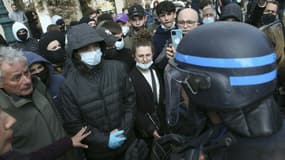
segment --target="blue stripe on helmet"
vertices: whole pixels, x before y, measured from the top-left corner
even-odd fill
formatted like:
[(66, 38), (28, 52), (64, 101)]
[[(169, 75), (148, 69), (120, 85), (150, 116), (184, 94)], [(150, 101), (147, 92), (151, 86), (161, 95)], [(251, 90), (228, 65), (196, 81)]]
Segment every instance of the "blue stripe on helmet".
[(226, 68), (246, 68), (263, 66), (277, 62), (276, 61), (276, 55), (274, 52), (270, 54), (263, 56), (258, 57), (242, 58), (216, 58), (202, 57), (186, 55), (178, 52), (176, 52), (175, 59), (178, 61), (188, 64), (201, 66), (206, 67)]
[(276, 69), (272, 71), (267, 73), (258, 75), (244, 76), (230, 76), (229, 78), (231, 87), (232, 86), (239, 86), (256, 85), (266, 83), (271, 81), (275, 79), (276, 79), (277, 71)]

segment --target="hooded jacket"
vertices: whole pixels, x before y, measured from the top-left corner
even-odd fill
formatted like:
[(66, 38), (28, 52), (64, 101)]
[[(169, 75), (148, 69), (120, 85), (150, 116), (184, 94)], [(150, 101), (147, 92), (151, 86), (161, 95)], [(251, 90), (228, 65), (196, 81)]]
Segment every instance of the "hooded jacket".
[[(13, 48), (22, 49), (24, 51), (31, 51), (37, 53), (39, 53), (39, 49), (38, 42), (37, 40), (31, 37), (30, 36), (30, 32), (28, 28), (23, 24), (19, 22), (15, 22), (12, 27), (12, 29), (13, 35), (16, 40), (16, 44), (15, 42), (12, 46)], [(25, 29), (27, 32), (27, 37), (25, 41), (20, 40), (17, 34), (18, 31), (22, 29)]]
[(55, 40), (58, 40), (60, 44), (64, 49), (65, 45), (65, 34), (62, 32), (56, 30), (54, 31), (49, 31), (47, 32), (43, 35), (42, 36), (39, 42), (39, 46), (41, 53), (42, 54), (46, 54), (48, 52), (47, 47), (49, 43)]
[(49, 75), (48, 79), (47, 84), (45, 84), (49, 93), (51, 96), (56, 106), (58, 106), (60, 105), (59, 100), (59, 90), (64, 80), (64, 77), (61, 75), (55, 72), (50, 62), (45, 59), (42, 57), (32, 52), (24, 52), (24, 54), (27, 58), (29, 67), (31, 67), (31, 65), (37, 63), (41, 63), (45, 64), (45, 65), (49, 71)]
[[(92, 28), (86, 24), (81, 24), (71, 28), (68, 34), (69, 49), (72, 55), (74, 67), (71, 67), (67, 75), (66, 80), (63, 85), (61, 91), (62, 113), (64, 121), (64, 126), (67, 132), (73, 134), (83, 126), (87, 126), (93, 132), (84, 141), (90, 146), (85, 151), (87, 159), (113, 159), (117, 156), (122, 156), (129, 145), (133, 138), (132, 126), (134, 122), (135, 104), (135, 93), (130, 78), (129, 78), (124, 64), (117, 61), (102, 60), (101, 63), (90, 69), (86, 70), (81, 70), (84, 65), (80, 59), (76, 59), (77, 50), (89, 44), (102, 42), (103, 38), (99, 36), (95, 29)], [(109, 136), (110, 132), (116, 128), (125, 130), (124, 134), (127, 138), (124, 144), (118, 149), (112, 149), (108, 148)]]
[(241, 22), (243, 21), (242, 16), (242, 11), (239, 5), (235, 3), (231, 3), (227, 5), (223, 8), (221, 15), (220, 20), (226, 20), (228, 18), (232, 18), (236, 19), (236, 20)]
[[(62, 72), (63, 68), (66, 58), (67, 55), (65, 49), (65, 33), (58, 31), (50, 31), (42, 35), (41, 39), (39, 41), (39, 47), (40, 55), (41, 55), (50, 62), (56, 71), (60, 73)], [(57, 40), (60, 44), (60, 46), (62, 47), (55, 51), (51, 51), (47, 50), (48, 45), (55, 40)]]

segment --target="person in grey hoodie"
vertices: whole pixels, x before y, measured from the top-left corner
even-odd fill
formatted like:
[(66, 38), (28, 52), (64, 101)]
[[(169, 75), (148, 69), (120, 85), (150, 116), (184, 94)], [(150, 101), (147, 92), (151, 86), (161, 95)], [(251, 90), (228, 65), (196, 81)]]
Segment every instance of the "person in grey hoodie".
[(15, 22), (12, 27), (12, 29), (13, 35), (16, 40), (17, 41), (13, 44), (12, 45), (13, 48), (20, 49), (24, 51), (31, 51), (36, 53), (39, 54), (39, 48), (38, 41), (30, 36), (30, 32), (28, 28), (23, 24), (19, 22)]

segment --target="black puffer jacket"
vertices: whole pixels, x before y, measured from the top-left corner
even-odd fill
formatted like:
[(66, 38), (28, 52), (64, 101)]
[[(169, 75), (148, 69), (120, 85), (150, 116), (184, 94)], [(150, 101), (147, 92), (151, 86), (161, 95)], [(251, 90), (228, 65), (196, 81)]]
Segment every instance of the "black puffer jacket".
[[(74, 134), (83, 126), (87, 125), (92, 130), (92, 134), (88, 136), (85, 142), (90, 146), (87, 150), (87, 157), (91, 159), (98, 157), (102, 158), (111, 156), (117, 153), (119, 154), (125, 150), (132, 138), (132, 128), (134, 120), (135, 104), (135, 94), (133, 86), (124, 69), (124, 65), (116, 61), (104, 61), (99, 68), (94, 68), (90, 74), (83, 74), (76, 70), (72, 71), (67, 77), (65, 82), (62, 87), (61, 98), (63, 104), (61, 109), (64, 119), (64, 127), (69, 133)], [(128, 139), (124, 146), (116, 150), (112, 150), (108, 149), (109, 133), (115, 128), (120, 129), (124, 129)]]
[[(114, 159), (113, 157), (120, 155), (125, 151), (134, 138), (132, 130), (134, 121), (135, 105), (135, 92), (131, 80), (127, 74), (127, 70), (124, 64), (118, 61), (106, 60), (102, 60), (101, 63), (90, 69), (78, 59), (74, 56), (72, 56), (74, 65), (70, 68), (65, 81), (61, 89), (61, 98), (62, 104), (61, 111), (64, 122), (64, 126), (68, 133), (73, 134), (80, 130), (81, 127), (87, 125), (92, 132), (84, 141), (89, 146), (86, 150), (87, 159)], [(69, 43), (72, 53), (74, 55), (76, 49), (81, 48), (89, 44), (101, 42), (102, 39), (97, 34), (94, 29), (82, 24), (74, 27), (69, 34)], [(114, 129), (125, 130), (124, 134), (127, 138), (123, 146), (114, 150), (108, 148), (109, 133)]]

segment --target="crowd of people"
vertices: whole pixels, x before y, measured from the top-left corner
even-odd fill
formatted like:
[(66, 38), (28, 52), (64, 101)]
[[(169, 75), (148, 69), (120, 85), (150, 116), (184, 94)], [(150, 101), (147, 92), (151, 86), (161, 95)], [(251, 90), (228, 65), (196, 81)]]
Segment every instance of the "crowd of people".
[(123, 9), (121, 13), (114, 15), (90, 9), (79, 21), (72, 21), (68, 26), (60, 15), (52, 16), (53, 24), (49, 25), (45, 34), (26, 17), (32, 17), (33, 22), (39, 23), (35, 12), (29, 12), (25, 15), (23, 11), (18, 10), (15, 4), (11, 5), (13, 11), (9, 17), (15, 21), (12, 28), (16, 43), (8, 44), (1, 35), (0, 40), (0, 160), (37, 160), (41, 159), (84, 160), (169, 160), (183, 159), (196, 160), (263, 160), (267, 159), (280, 160), (285, 158), (285, 144), (282, 139), (285, 134), (285, 128), (283, 122), (285, 102), (285, 47), (283, 17), (285, 11), (280, 2), (273, 0), (249, 1), (246, 13), (238, 1), (224, 1), (219, 7), (210, 0), (204, 0), (198, 8), (190, 3), (177, 3), (170, 1), (153, 1), (153, 7), (134, 4)]

